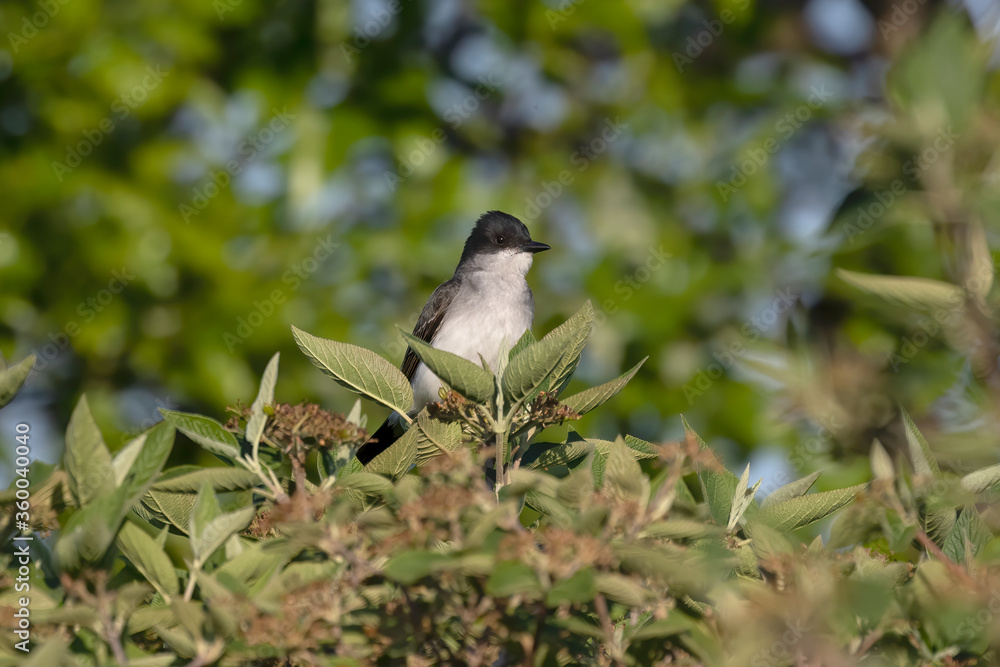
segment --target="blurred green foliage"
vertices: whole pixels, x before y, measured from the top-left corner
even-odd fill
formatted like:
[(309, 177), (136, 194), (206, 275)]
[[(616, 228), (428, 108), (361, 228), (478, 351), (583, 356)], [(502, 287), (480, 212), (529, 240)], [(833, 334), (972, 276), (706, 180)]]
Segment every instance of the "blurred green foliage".
[[(783, 448), (783, 475), (828, 467), (831, 488), (864, 481), (872, 436), (897, 453), (903, 434), (895, 406), (905, 405), (938, 444), (943, 461), (964, 471), (997, 459), (995, 350), (939, 329), (920, 338), (922, 315), (867, 299), (834, 269), (964, 282), (970, 264), (969, 237), (995, 241), (999, 88), (990, 48), (976, 36), (992, 34), (989, 14), (947, 3), (721, 1), (713, 2), (287, 2), (141, 3), (12, 0), (0, 8), (7, 43), (0, 52), (0, 350), (16, 361), (35, 350), (39, 362), (14, 410), (47, 424), (53, 439), (46, 460), (59, 455), (58, 435), (84, 389), (114, 449), (164, 406), (214, 414), (237, 398), (250, 399), (254, 378), (275, 350), (286, 352), (281, 394), (346, 411), (349, 398), (294, 352), (290, 326), (372, 348), (397, 364), (404, 348), (394, 325), (410, 326), (433, 287), (448, 278), (473, 219), (485, 209), (505, 209), (526, 221), (535, 237), (553, 245), (528, 276), (538, 304), (534, 331), (541, 336), (590, 298), (597, 309), (595, 333), (573, 383), (604, 381), (650, 355), (626, 393), (583, 426), (607, 439), (625, 430), (651, 441), (678, 435), (681, 411), (734, 464), (753, 450)], [(995, 340), (994, 329), (974, 320), (982, 340)]]

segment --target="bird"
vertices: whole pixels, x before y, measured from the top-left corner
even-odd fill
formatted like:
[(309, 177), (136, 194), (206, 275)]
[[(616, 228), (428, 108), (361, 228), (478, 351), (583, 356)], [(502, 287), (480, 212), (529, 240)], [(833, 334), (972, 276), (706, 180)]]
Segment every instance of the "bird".
[[(532, 240), (528, 228), (517, 218), (502, 211), (487, 211), (477, 221), (467, 240), (453, 277), (435, 288), (422, 311), (411, 334), (435, 348), (448, 351), (478, 364), (483, 360), (492, 369), (496, 369), (501, 353), (507, 354), (531, 326), (534, 313), (534, 298), (526, 279), (535, 254), (550, 249), (550, 245)], [(438, 391), (443, 383), (417, 356), (408, 346), (400, 369), (412, 386), (413, 403), (408, 415), (414, 416), (427, 404), (438, 400)], [(361, 463), (366, 465), (395, 442), (403, 433), (400, 415), (393, 413), (355, 454)]]

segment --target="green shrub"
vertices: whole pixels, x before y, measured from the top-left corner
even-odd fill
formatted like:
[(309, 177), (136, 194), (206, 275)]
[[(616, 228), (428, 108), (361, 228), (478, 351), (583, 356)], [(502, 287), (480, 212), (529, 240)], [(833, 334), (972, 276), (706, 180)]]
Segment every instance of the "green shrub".
[[(405, 435), (364, 469), (353, 455), (367, 437), (359, 401), (346, 418), (310, 404), (276, 403), (277, 354), (267, 366), (256, 398), (249, 407), (238, 404), (226, 425), (206, 416), (164, 410), (164, 420), (112, 454), (81, 397), (69, 423), (61, 466), (29, 466), (30, 520), (19, 525), (17, 483), (2, 496), (5, 579), (0, 604), (15, 623), (0, 641), (3, 658), (40, 664), (221, 665), (260, 664), (693, 664), (724, 665), (837, 664), (981, 664), (996, 661), (1000, 603), (1000, 545), (984, 518), (1000, 478), (1000, 465), (959, 477), (940, 469), (925, 440), (904, 412), (907, 454), (894, 460), (876, 440), (872, 449), (872, 484), (809, 494), (818, 472), (780, 488), (758, 504), (747, 468), (739, 478), (725, 469), (685, 421), (686, 439), (657, 445), (628, 435), (612, 441), (589, 439), (572, 430), (563, 442), (535, 441), (545, 427), (577, 418), (615, 396), (638, 370), (572, 396), (560, 396), (589, 337), (593, 312), (589, 304), (539, 341), (527, 333), (499, 368), (490, 370), (407, 337), (420, 358), (453, 389), (411, 420)], [(389, 362), (367, 350), (294, 331), (296, 341), (319, 368), (349, 390), (400, 411), (413, 400), (408, 382)], [(178, 432), (216, 457), (218, 466), (164, 468)], [(8, 403), (31, 368), (31, 359), (0, 374), (0, 397)], [(30, 655), (21, 651), (14, 612), (30, 595)], [(800, 530), (842, 509), (827, 541)], [(30, 549), (26, 593), (12, 585), (24, 571), (15, 553), (22, 543)]]

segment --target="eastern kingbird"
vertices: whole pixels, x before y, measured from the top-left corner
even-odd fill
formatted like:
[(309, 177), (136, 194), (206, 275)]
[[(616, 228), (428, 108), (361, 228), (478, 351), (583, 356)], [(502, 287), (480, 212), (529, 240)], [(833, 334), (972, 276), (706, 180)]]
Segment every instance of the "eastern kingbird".
[[(513, 216), (499, 211), (489, 211), (480, 217), (465, 244), (461, 258), (453, 277), (435, 290), (424, 307), (412, 333), (437, 349), (448, 351), (479, 364), (481, 355), (491, 369), (496, 369), (502, 345), (507, 354), (531, 325), (534, 311), (533, 295), (525, 279), (535, 253), (550, 249), (549, 245), (532, 240), (526, 226)], [(443, 383), (418, 358), (411, 347), (405, 353), (401, 369), (412, 385), (414, 401), (408, 414), (415, 415), (427, 404), (438, 400), (438, 391)], [(403, 432), (399, 416), (394, 412), (357, 452), (358, 459), (365, 465), (390, 446)]]

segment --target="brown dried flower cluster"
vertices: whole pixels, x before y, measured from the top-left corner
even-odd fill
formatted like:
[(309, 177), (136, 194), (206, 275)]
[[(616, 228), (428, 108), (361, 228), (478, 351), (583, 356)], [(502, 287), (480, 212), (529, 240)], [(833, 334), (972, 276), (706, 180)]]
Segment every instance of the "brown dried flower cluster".
[[(297, 436), (306, 449), (331, 449), (343, 445), (361, 445), (369, 438), (366, 430), (347, 420), (343, 415), (331, 413), (312, 403), (302, 403), (294, 405), (282, 403), (264, 407), (270, 413), (264, 433), (265, 437), (285, 450), (290, 450)], [(233, 415), (225, 425), (227, 429), (235, 431), (243, 429), (250, 414), (250, 407), (240, 402), (234, 407), (229, 407), (228, 411)]]

